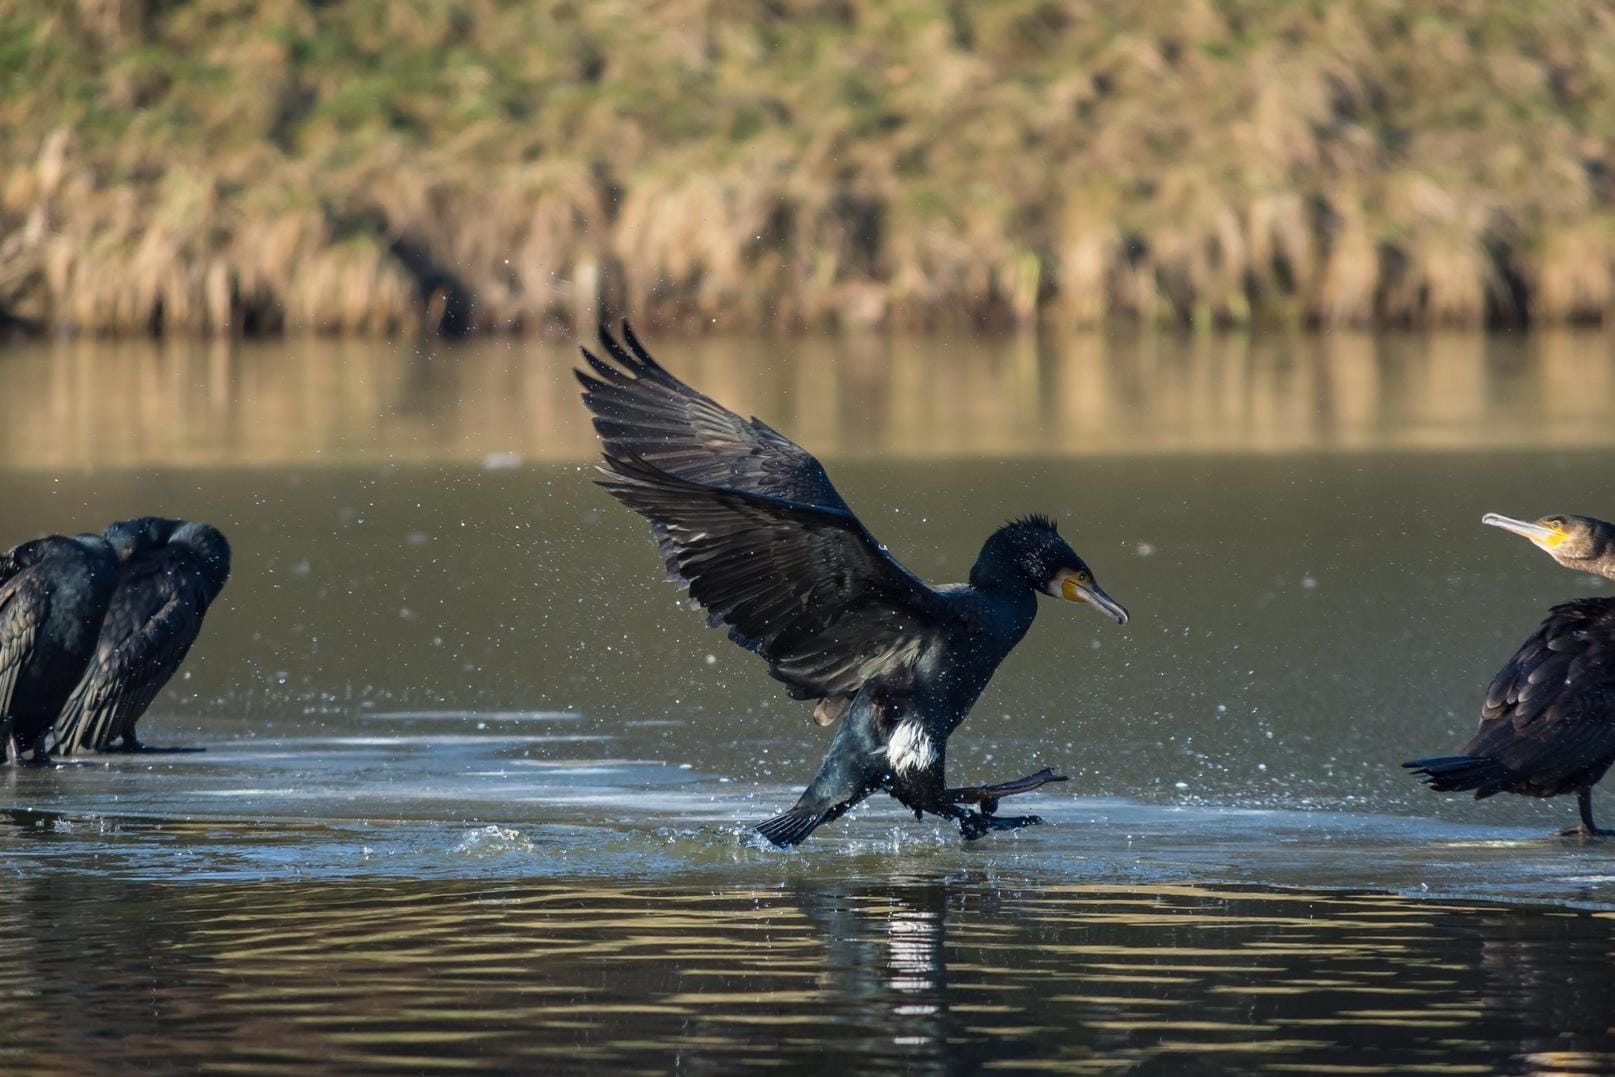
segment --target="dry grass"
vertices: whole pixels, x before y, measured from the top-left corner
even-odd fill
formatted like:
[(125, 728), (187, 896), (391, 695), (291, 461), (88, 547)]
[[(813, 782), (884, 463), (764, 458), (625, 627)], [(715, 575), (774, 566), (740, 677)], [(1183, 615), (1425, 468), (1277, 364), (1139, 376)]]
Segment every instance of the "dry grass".
[(1200, 0), (1184, 5), (1088, 0), (1018, 0), (941, 6), (916, 0), (781, 0), (764, 6), (701, 0), (469, 0), (465, 3), (266, 0), (15, 0), (0, 10), (0, 323), (100, 333), (568, 331), (619, 310), (661, 325), (746, 328), (1088, 326), (1121, 320), (1202, 325), (1432, 326), (1606, 321), (1615, 309), (1615, 18), (1594, 0), (1365, 4), (1334, 0)]

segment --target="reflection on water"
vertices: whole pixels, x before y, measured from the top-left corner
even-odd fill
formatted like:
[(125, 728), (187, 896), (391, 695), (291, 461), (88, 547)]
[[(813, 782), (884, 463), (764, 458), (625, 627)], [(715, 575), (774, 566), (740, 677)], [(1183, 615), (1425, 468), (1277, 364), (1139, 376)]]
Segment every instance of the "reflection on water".
[(1615, 1061), (1608, 1000), (1615, 996), (1615, 920), (1591, 913), (1447, 904), (1370, 895), (1160, 886), (1122, 890), (966, 875), (739, 887), (718, 881), (666, 889), (522, 882), (176, 884), (143, 888), (78, 876), (0, 883), (0, 909), (11, 939), (51, 939), (51, 946), (17, 946), (0, 969), (0, 1017), (8, 1031), (7, 1059), (34, 1074), (214, 1066), (254, 1072), (401, 1071), (434, 1067), (535, 1072), (730, 1072), (764, 1067), (813, 1072), (954, 1073), (986, 1068), (1093, 1073), (1604, 1073)]
[[(1615, 337), (1544, 332), (1529, 336), (1162, 336), (957, 339), (870, 337), (761, 340), (670, 338), (650, 342), (671, 368), (740, 411), (759, 414), (825, 456), (1112, 453), (1615, 444)], [(69, 340), (8, 346), (0, 355), (0, 449), (12, 467), (61, 469), (149, 466), (281, 465), (368, 461), (488, 461), (581, 459), (595, 451), (568, 371), (577, 359), (573, 345), (550, 341), (481, 341), (464, 345), (306, 339), (287, 342)]]

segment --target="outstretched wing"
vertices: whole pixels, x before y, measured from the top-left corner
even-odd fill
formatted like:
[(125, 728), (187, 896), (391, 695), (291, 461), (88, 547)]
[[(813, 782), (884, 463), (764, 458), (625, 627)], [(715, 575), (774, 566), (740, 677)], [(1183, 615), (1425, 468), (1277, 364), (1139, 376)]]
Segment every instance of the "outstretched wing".
[(1558, 790), (1578, 784), (1581, 772), (1615, 756), (1615, 599), (1583, 599), (1558, 606), (1494, 678), (1482, 709), (1480, 727), (1463, 754), (1493, 758), (1533, 788)]
[(822, 721), (834, 720), (865, 682), (878, 678), (902, 680), (933, 640), (949, 614), (940, 597), (887, 554), (846, 508), (796, 502), (751, 490), (724, 488), (671, 474), (640, 458), (608, 455), (600, 484), (624, 504), (652, 520), (669, 572), (709, 614), (709, 623), (729, 627), (732, 639), (768, 660), (771, 674), (789, 686), (794, 698), (827, 700), (818, 713)]
[(92, 661), (61, 712), (57, 725), (56, 751), (63, 754), (105, 748), (130, 729), (178, 668), (199, 633), (208, 603), (206, 588), (198, 571), (186, 571), (182, 560), (168, 554), (128, 570), (113, 596)]
[(599, 329), (600, 344), (611, 363), (584, 348), (580, 350), (594, 373), (576, 372), (608, 458), (639, 459), (676, 478), (725, 489), (753, 493), (805, 505), (849, 511), (816, 457), (756, 418), (745, 419), (674, 377), (648, 354), (625, 320), (622, 326), (624, 348), (603, 324)]

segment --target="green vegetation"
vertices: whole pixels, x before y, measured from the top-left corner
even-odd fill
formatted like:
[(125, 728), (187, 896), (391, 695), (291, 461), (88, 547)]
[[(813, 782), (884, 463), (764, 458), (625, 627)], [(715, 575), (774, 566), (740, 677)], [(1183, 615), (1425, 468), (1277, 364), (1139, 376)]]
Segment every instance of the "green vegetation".
[(823, 325), (1084, 326), (1119, 318), (1215, 325), (1265, 321), (1319, 325), (1599, 322), (1615, 317), (1615, 14), (1596, 0), (1385, 2), (1381, 0), (952, 0), (4, 0), (0, 0), (0, 321), (80, 331), (365, 332), (566, 328), (621, 309), (649, 324), (810, 327)]

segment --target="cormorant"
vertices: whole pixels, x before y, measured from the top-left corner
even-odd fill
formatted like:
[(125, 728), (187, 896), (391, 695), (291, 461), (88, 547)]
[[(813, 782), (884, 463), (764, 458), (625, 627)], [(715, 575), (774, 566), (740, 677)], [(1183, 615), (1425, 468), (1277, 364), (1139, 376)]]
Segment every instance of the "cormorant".
[(29, 751), (35, 763), (47, 762), (46, 735), (89, 661), (118, 577), (115, 550), (104, 537), (90, 533), (70, 537), (53, 535), (21, 544), (0, 555), (0, 756), (17, 763)]
[[(1478, 731), (1458, 755), (1418, 759), (1403, 765), (1415, 770), (1436, 791), (1475, 791), (1477, 799), (1503, 792), (1546, 798), (1575, 791), (1582, 825), (1562, 831), (1561, 835), (1611, 834), (1594, 825), (1590, 792), (1615, 760), (1615, 597), (1580, 598), (1557, 606), (1494, 677), (1483, 706)], [(1562, 514), (1527, 522), (1489, 512), (1482, 522), (1526, 537), (1567, 568), (1615, 579), (1615, 526), (1598, 519)]]
[(142, 750), (134, 725), (179, 666), (200, 632), (206, 611), (230, 576), (230, 548), (223, 534), (209, 524), (156, 517), (145, 517), (111, 524), (102, 532), (117, 554), (119, 573), (94, 655), (61, 712), (57, 725), (56, 750), (62, 754), (111, 748), (116, 741), (123, 751)]
[(878, 789), (887, 791), (920, 817), (926, 812), (953, 819), (966, 839), (1041, 822), (1036, 816), (997, 817), (998, 798), (1064, 779), (1048, 770), (1010, 783), (951, 790), (944, 787), (945, 743), (1034, 618), (1039, 593), (1090, 604), (1123, 625), (1129, 618), (1045, 516), (1027, 516), (1000, 528), (986, 540), (966, 583), (931, 588), (895, 560), (850, 511), (816, 458), (760, 420), (743, 418), (677, 379), (650, 356), (624, 321), (621, 344), (601, 325), (599, 341), (610, 362), (582, 348), (591, 373), (576, 371), (604, 447), (603, 488), (649, 520), (670, 575), (735, 643), (761, 656), (794, 699), (817, 701), (813, 717), (822, 725), (842, 721), (820, 769), (795, 806), (755, 828), (776, 846), (792, 847)]

